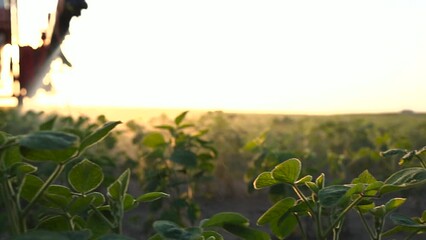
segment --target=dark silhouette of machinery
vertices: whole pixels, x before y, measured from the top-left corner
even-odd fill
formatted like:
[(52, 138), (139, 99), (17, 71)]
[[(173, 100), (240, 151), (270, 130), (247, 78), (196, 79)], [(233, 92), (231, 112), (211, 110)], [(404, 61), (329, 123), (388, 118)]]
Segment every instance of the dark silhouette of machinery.
[(59, 57), (64, 64), (71, 66), (71, 64), (66, 58), (60, 50), (60, 46), (66, 35), (69, 34), (69, 26), (72, 18), (80, 16), (83, 9), (87, 9), (88, 6), (85, 0), (56, 0), (52, 1), (24, 0), (0, 0), (0, 98), (14, 98), (18, 99), (18, 105), (22, 105), (24, 96), (32, 97), (36, 93), (37, 89), (42, 88), (49, 90), (50, 84), (43, 83), (43, 79), (49, 71), (50, 65), (52, 61)]

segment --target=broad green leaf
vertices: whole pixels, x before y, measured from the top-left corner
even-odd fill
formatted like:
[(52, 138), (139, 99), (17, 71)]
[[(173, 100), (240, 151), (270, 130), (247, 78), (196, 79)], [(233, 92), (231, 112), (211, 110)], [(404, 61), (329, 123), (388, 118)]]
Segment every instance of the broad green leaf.
[(223, 227), (225, 230), (243, 239), (248, 240), (269, 240), (271, 239), (269, 235), (265, 232), (248, 227), (248, 226), (236, 224), (225, 224)]
[(77, 214), (82, 213), (90, 209), (90, 205), (92, 205), (95, 207), (99, 207), (103, 204), (105, 203), (105, 199), (104, 195), (98, 192), (92, 192), (84, 196), (80, 196), (75, 199), (69, 208), (69, 212), (73, 214)]
[(292, 198), (288, 197), (281, 200), (276, 203), (270, 208), (257, 220), (257, 224), (262, 226), (263, 225), (269, 223), (274, 220), (278, 219), (282, 216), (287, 213), (287, 211), (295, 205), (296, 201), (294, 198)]
[(406, 199), (407, 198), (394, 198), (390, 200), (385, 204), (386, 213), (388, 213), (396, 209), (401, 206), (401, 205), (405, 203)]
[(74, 156), (77, 152), (79, 142), (79, 138), (75, 135), (67, 133), (62, 132), (50, 131), (38, 131), (25, 136), (20, 140), (20, 149), (21, 155), (25, 158), (29, 160), (36, 161), (53, 161), (57, 163), (63, 162)]
[(194, 153), (188, 150), (181, 148), (175, 148), (173, 152), (170, 157), (170, 159), (174, 162), (182, 165), (188, 168), (195, 168), (197, 165), (197, 155)]
[(1, 159), (4, 161), (6, 169), (7, 168), (12, 167), (14, 164), (22, 162), (22, 157), (20, 151), (20, 147), (16, 145), (15, 145), (2, 150), (1, 153)]
[(368, 170), (364, 170), (358, 177), (352, 180), (353, 185), (354, 184), (361, 183), (369, 184), (377, 182), (373, 175), (372, 176)]
[(347, 192), (351, 187), (347, 186), (339, 185), (331, 185), (333, 186), (328, 186), (320, 190), (318, 194), (320, 204), (324, 207), (328, 208), (329, 207), (334, 207), (338, 205)]
[(307, 175), (303, 177), (295, 182), (296, 185), (302, 185), (306, 183), (311, 181), (312, 180), (312, 176), (311, 175)]
[(111, 121), (106, 123), (101, 127), (93, 132), (83, 139), (80, 146), (79, 151), (82, 152), (91, 146), (99, 142), (105, 138), (117, 125), (123, 123), (120, 121)]
[(73, 166), (73, 168), (69, 172), (68, 177), (68, 181), (72, 187), (74, 189), (78, 192), (82, 193), (86, 193), (90, 192), (94, 190), (102, 183), (104, 176), (102, 169), (100, 166), (92, 162), (87, 159), (85, 159)]
[(66, 208), (68, 205), (72, 200), (71, 190), (68, 188), (64, 186), (60, 185), (52, 185), (47, 188), (47, 189), (44, 194), (44, 197), (56, 206), (63, 208)]
[(366, 213), (370, 211), (376, 207), (377, 206), (373, 203), (375, 202), (372, 202), (368, 204), (361, 204), (356, 207), (361, 213)]
[(299, 177), (301, 170), (301, 161), (295, 158), (292, 158), (281, 163), (274, 168), (271, 173), (274, 179), (282, 182), (290, 184), (294, 184), (296, 182)]
[(37, 167), (25, 162), (17, 162), (11, 166), (10, 173), (13, 176), (17, 176), (19, 180), (17, 181), (21, 181), (26, 174), (29, 174), (37, 171)]
[(23, 182), (20, 187), (19, 190), (19, 194), (22, 199), (24, 199), (29, 202), (33, 199), (35, 195), (42, 186), (44, 182), (38, 177), (34, 175), (29, 174), (24, 177), (24, 178)]
[(66, 217), (58, 215), (59, 216), (53, 216), (43, 219), (37, 227), (37, 229), (41, 229), (46, 230), (59, 232), (62, 231), (70, 231), (71, 229), (69, 222)]
[(270, 228), (272, 231), (274, 235), (278, 237), (278, 239), (284, 239), (291, 235), (297, 227), (298, 225), (297, 219), (294, 215), (290, 214), (283, 219), (277, 219), (273, 220), (270, 224)]
[(132, 209), (138, 205), (138, 204), (137, 200), (136, 202), (133, 196), (129, 194), (126, 193), (123, 200), (123, 210), (127, 212), (128, 211)]
[[(110, 227), (106, 221), (95, 212), (92, 211), (89, 215), (85, 227), (91, 230), (93, 235), (92, 239), (96, 239), (103, 235), (104, 235), (111, 232), (111, 231)], [(108, 219), (112, 220), (110, 215), (106, 215), (107, 219)], [(101, 211), (104, 215), (108, 211)]]
[(179, 226), (173, 222), (165, 220), (158, 220), (153, 223), (153, 227), (156, 232), (167, 239), (180, 239), (181, 235), (182, 237), (185, 231)]
[(43, 123), (39, 126), (39, 130), (43, 131), (46, 130), (53, 130), (54, 124), (58, 116), (56, 115), (52, 117)]
[(145, 146), (153, 148), (158, 148), (156, 147), (162, 146), (166, 144), (166, 142), (163, 135), (160, 133), (154, 132), (152, 132), (147, 134), (143, 137), (142, 144)]
[(275, 180), (272, 176), (271, 172), (263, 172), (257, 177), (253, 183), (254, 188), (256, 189), (260, 189), (265, 187), (269, 187), (276, 184), (280, 183), (279, 181)]
[(248, 226), (249, 222), (249, 220), (241, 214), (233, 212), (221, 212), (214, 215), (210, 218), (205, 220), (202, 222), (201, 227), (222, 227), (226, 224), (232, 224)]
[(167, 197), (171, 196), (169, 194), (161, 192), (151, 192), (149, 193), (143, 194), (139, 196), (136, 200), (138, 202), (151, 202), (161, 198)]
[(390, 217), (394, 224), (407, 227), (419, 229), (424, 230), (426, 230), (426, 225), (424, 222), (423, 224), (419, 223), (408, 217), (398, 214), (392, 214)]
[(180, 124), (184, 119), (188, 112), (189, 111), (185, 111), (183, 112), (179, 115), (176, 117), (174, 121), (176, 125), (180, 125)]
[(418, 167), (411, 168), (406, 168), (399, 171), (393, 174), (387, 179), (385, 180), (384, 184), (380, 189), (380, 193), (383, 194), (398, 191), (415, 187), (420, 186), (426, 183), (426, 169)]

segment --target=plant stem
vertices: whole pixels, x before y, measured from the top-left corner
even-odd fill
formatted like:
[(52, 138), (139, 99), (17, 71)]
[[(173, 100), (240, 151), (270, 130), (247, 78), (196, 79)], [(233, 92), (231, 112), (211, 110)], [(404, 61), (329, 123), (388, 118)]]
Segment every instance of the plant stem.
[(17, 208), (16, 203), (13, 198), (12, 199), (10, 188), (9, 190), (8, 180), (4, 179), (2, 179), (2, 186), (0, 190), (1, 197), (2, 201), (4, 204), (8, 217), (10, 220), (9, 222), (11, 226), (13, 235), (18, 235), (25, 231), (25, 225), (22, 225), (22, 222), (19, 217)]
[(350, 210), (357, 204), (362, 200), (363, 196), (361, 195), (359, 195), (350, 205), (346, 207), (332, 223), (329, 227), (324, 233), (325, 234), (320, 237), (326, 237), (335, 227), (342, 219), (347, 213)]
[(26, 217), (33, 206), (42, 195), (44, 192), (59, 175), (61, 174), (64, 169), (65, 164), (58, 164), (55, 169), (49, 177), (44, 183), (34, 196), (34, 197), (30, 202), (24, 209), (21, 214), (22, 218)]
[(372, 231), (365, 218), (363, 214), (358, 210), (357, 211), (357, 212), (359, 215), (365, 228), (366, 228), (370, 236), (370, 240), (371, 238), (372, 240), (376, 238), (375, 234)]
[(107, 217), (106, 219), (105, 215), (101, 212), (98, 210), (100, 209), (98, 209), (94, 206), (91, 204), (90, 205), (91, 209), (95, 212), (101, 217), (103, 221), (107, 223), (111, 229), (115, 229), (117, 227), (112, 223), (111, 222)]
[(295, 217), (297, 221), (298, 225), (300, 229), (304, 240), (307, 240), (308, 239), (306, 233), (304, 229), (301, 221), (300, 220), (299, 216), (297, 214), (293, 214)]
[(303, 200), (306, 204), (309, 209), (309, 210), (312, 216), (313, 214), (314, 216), (315, 211), (314, 210), (310, 205), (306, 197), (306, 195), (305, 197), (302, 191), (300, 191), (300, 189), (296, 186), (298, 185), (292, 185), (293, 190), (295, 191), (299, 198)]
[(303, 200), (306, 204), (309, 210), (309, 212), (310, 216), (314, 218), (314, 222), (316, 223), (316, 234), (318, 238), (322, 238), (323, 234), (322, 224), (321, 219), (321, 208), (322, 207), (318, 206), (318, 211), (315, 211), (311, 205), (309, 203), (306, 197), (300, 189), (295, 185), (296, 184), (292, 185), (293, 190), (295, 191), (299, 198)]
[(416, 158), (418, 158), (420, 162), (420, 163), (424, 169), (425, 167), (426, 169), (426, 164), (422, 158), (420, 156), (416, 155), (415, 154)]

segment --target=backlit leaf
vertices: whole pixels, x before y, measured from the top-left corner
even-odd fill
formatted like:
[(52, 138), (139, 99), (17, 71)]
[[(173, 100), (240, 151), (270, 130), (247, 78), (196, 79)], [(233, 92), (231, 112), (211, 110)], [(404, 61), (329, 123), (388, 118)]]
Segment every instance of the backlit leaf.
[(265, 187), (269, 187), (276, 184), (280, 183), (279, 181), (275, 180), (272, 176), (271, 172), (263, 172), (256, 178), (253, 184), (253, 185), (255, 189), (260, 189)]
[(73, 166), (73, 167), (69, 172), (68, 176), (68, 180), (71, 186), (77, 191), (81, 193), (85, 193), (90, 192), (94, 190), (102, 183), (104, 176), (102, 169), (100, 166), (92, 162), (87, 159), (85, 159)]
[(20, 140), (20, 149), (21, 155), (25, 158), (29, 160), (38, 161), (53, 161), (58, 163), (63, 162), (67, 160), (76, 154), (79, 142), (79, 138), (75, 135), (67, 133), (62, 132), (48, 131), (38, 131), (25, 136)]
[(294, 184), (296, 182), (299, 177), (301, 170), (301, 161), (295, 158), (292, 158), (281, 163), (274, 168), (271, 173), (274, 179), (282, 182), (290, 184)]
[(79, 151), (81, 152), (93, 145), (99, 142), (105, 138), (117, 125), (123, 123), (120, 121), (111, 121), (106, 123), (101, 127), (96, 130), (83, 139), (80, 146)]

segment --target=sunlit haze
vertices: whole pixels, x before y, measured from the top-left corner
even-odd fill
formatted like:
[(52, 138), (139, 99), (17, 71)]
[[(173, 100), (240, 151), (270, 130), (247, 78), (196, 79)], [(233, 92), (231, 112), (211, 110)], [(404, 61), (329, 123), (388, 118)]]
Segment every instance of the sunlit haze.
[(62, 50), (72, 64), (72, 68), (63, 65), (60, 60), (53, 62), (50, 76), (53, 80), (54, 93), (38, 93), (34, 98), (25, 100), (28, 106), (105, 106), (198, 109), (236, 111), (322, 114), (347, 113), (391, 112), (409, 109), (419, 112), (426, 112), (426, 1), (389, 0), (375, 1), (248, 1), (219, 0), (211, 1), (183, 1), (87, 0), (88, 7), (79, 18), (71, 19), (70, 34), (63, 43)]

